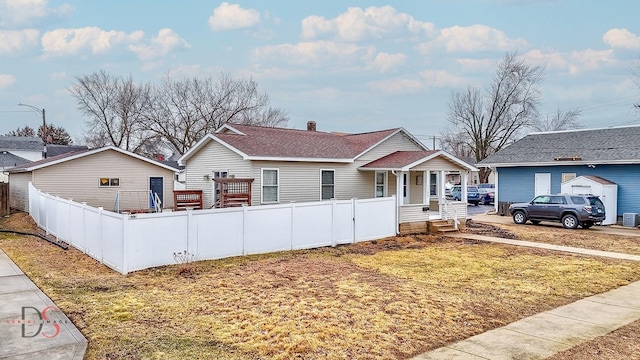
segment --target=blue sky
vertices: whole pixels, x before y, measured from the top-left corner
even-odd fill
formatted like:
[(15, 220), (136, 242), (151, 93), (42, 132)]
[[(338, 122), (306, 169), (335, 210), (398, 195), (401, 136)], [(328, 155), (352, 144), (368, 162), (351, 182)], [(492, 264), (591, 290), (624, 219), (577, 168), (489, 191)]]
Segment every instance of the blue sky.
[(447, 125), (447, 112), (450, 93), (474, 85), (484, 89), (505, 53), (516, 51), (531, 64), (545, 66), (542, 113), (551, 115), (557, 110), (582, 110), (581, 121), (586, 128), (638, 124), (640, 117), (631, 106), (640, 96), (632, 68), (640, 58), (640, 2), (633, 0), (604, 1), (520, 0), (323, 1), (82, 1), (0, 0), (0, 135), (24, 125), (35, 127), (41, 124), (41, 115), (17, 104), (24, 103), (46, 109), (47, 122), (66, 128), (75, 140), (81, 138), (86, 122), (68, 91), (75, 77), (103, 70), (115, 75), (132, 76), (136, 82), (158, 82), (163, 75), (217, 77), (223, 72), (237, 79), (252, 77), (270, 97), (272, 106), (284, 109), (290, 116), (289, 127), (304, 129), (307, 121), (315, 120), (319, 131), (362, 132), (403, 126), (430, 146), (429, 136), (438, 135)]

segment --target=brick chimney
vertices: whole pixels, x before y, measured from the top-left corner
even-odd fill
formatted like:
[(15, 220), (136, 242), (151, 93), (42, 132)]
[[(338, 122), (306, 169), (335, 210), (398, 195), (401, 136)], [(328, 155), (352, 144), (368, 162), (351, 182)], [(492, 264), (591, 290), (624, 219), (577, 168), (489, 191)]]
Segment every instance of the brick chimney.
[(316, 122), (314, 121), (308, 121), (307, 124), (307, 131), (316, 131)]

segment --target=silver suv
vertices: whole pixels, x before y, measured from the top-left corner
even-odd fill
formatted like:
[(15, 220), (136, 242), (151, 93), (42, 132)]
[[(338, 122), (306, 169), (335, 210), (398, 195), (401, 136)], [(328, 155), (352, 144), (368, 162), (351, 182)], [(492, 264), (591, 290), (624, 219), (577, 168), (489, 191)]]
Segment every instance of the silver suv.
[(583, 228), (587, 229), (594, 225), (602, 222), (605, 218), (605, 208), (603, 203), (597, 196), (593, 195), (560, 194), (556, 195), (542, 195), (535, 197), (530, 203), (517, 203), (510, 205), (509, 212), (513, 217), (515, 224), (525, 224), (528, 220), (537, 225), (542, 221), (550, 221), (561, 222), (564, 228), (575, 229), (579, 225)]

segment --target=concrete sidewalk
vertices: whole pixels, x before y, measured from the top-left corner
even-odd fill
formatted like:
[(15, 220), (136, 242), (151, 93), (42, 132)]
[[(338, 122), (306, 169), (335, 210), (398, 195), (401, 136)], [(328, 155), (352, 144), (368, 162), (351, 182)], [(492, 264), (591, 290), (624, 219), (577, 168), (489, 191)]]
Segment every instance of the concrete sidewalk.
[[(494, 360), (509, 359), (543, 359), (610, 332), (640, 319), (640, 281), (604, 293), (592, 296), (558, 308), (528, 317), (497, 329), (492, 330), (418, 356), (413, 360), (442, 359), (490, 359)], [(459, 233), (446, 236), (514, 245), (523, 246), (620, 259), (640, 261), (640, 256), (532, 242), (498, 238), (480, 235)], [(484, 222), (507, 223), (511, 218), (492, 215), (473, 216), (474, 221)], [(601, 231), (630, 232), (629, 235), (637, 236), (637, 229), (621, 229), (602, 227)]]
[(68, 318), (56, 308), (54, 303), (28, 278), (2, 250), (0, 250), (0, 359), (7, 360), (46, 359), (71, 359), (76, 360), (83, 359), (87, 346), (87, 341)]

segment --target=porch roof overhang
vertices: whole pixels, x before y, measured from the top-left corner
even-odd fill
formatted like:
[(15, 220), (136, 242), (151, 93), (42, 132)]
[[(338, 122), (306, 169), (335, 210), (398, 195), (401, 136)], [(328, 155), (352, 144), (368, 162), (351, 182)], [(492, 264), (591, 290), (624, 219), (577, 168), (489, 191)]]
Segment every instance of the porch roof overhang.
[(444, 158), (456, 166), (452, 166), (452, 170), (480, 171), (477, 168), (441, 150), (426, 150), (424, 151), (397, 151), (361, 166), (358, 170), (369, 171), (409, 171), (413, 168), (438, 157)]

